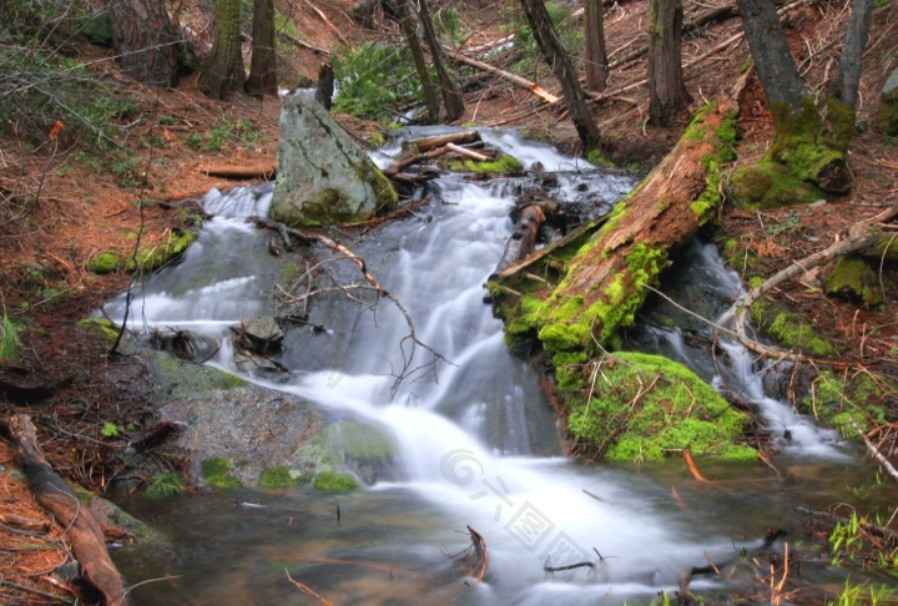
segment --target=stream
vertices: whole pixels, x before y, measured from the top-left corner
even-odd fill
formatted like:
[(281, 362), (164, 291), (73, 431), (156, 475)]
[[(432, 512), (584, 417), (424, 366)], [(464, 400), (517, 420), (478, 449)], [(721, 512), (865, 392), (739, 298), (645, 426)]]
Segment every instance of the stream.
[[(745, 349), (723, 341), (725, 364), (683, 341), (683, 329), (709, 337), (714, 329), (661, 300), (651, 304), (654, 311), (676, 319), (679, 328), (660, 328), (644, 316), (630, 337), (640, 348), (682, 361), (706, 380), (757, 404), (783, 454), (776, 462), (786, 482), (762, 464), (699, 464), (722, 488), (696, 483), (679, 460), (657, 465), (589, 464), (562, 457), (558, 426), (541, 389), (536, 369), (507, 352), (501, 322), (493, 317), (482, 286), (500, 258), (512, 226), (508, 213), (523, 179), (476, 181), (450, 172), (429, 185), (434, 198), (407, 219), (395, 221), (347, 243), (412, 316), (416, 337), (452, 363), (437, 360), (418, 346), (407, 377), (397, 385), (395, 376), (411, 350), (404, 316), (385, 300), (372, 312), (334, 292), (309, 306), (310, 320), (327, 330), (288, 329), (281, 361), (291, 373), (272, 380), (246, 374), (250, 380), (386, 426), (398, 445), (398, 468), (391, 478), (347, 494), (316, 491), (308, 485), (285, 491), (220, 491), (155, 500), (135, 497), (124, 507), (165, 534), (170, 544), (118, 549), (113, 555), (129, 582), (172, 577), (143, 585), (132, 593), (138, 604), (254, 604), (319, 603), (292, 584), (286, 573), (335, 604), (648, 604), (663, 591), (676, 592), (683, 572), (760, 548), (767, 528), (789, 528), (799, 523), (792, 507), (825, 508), (873, 476), (870, 463), (764, 390), (767, 381)], [(284, 268), (268, 256), (268, 235), (246, 219), (268, 212), (270, 184), (207, 194), (203, 207), (211, 216), (181, 263), (147, 278), (136, 293), (131, 312), (131, 328), (181, 327), (220, 339), (225, 343), (209, 364), (237, 375), (230, 329), (243, 319), (277, 314), (270, 294)], [(558, 201), (602, 199), (606, 211), (636, 184), (627, 176), (613, 175), (507, 131), (483, 129), (482, 138), (522, 161), (559, 176)], [(718, 319), (741, 288), (738, 276), (726, 269), (712, 247), (696, 241), (678, 260), (668, 294), (699, 315)], [(485, 537), (490, 564), (483, 582), (468, 578), (452, 556), (471, 546), (468, 525)], [(715, 595), (745, 589), (752, 579), (696, 576), (689, 587), (700, 594)], [(845, 579), (822, 563), (817, 570), (806, 568), (804, 581), (837, 593)], [(398, 139), (372, 156), (383, 167), (400, 148)], [(403, 132), (412, 138), (442, 133), (447, 129), (419, 128)], [(594, 565), (551, 573), (543, 568), (585, 561)], [(106, 306), (112, 319), (123, 317), (122, 297)], [(354, 279), (354, 265), (334, 263), (334, 273)], [(235, 507), (235, 503), (260, 504), (264, 507)]]

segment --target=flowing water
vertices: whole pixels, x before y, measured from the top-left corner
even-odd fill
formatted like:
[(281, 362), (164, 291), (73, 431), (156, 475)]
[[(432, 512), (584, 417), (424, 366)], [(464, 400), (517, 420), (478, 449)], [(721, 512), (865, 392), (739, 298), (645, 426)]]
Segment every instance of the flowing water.
[[(419, 345), (408, 368), (413, 371), (397, 387), (396, 376), (410, 355), (409, 326), (396, 307), (383, 300), (374, 312), (334, 294), (309, 308), (310, 320), (328, 330), (294, 329), (288, 332), (283, 361), (291, 375), (266, 384), (337, 410), (347, 410), (389, 427), (399, 446), (400, 468), (396, 479), (347, 494), (319, 493), (308, 486), (285, 492), (239, 491), (177, 497), (158, 502), (136, 499), (127, 506), (168, 535), (171, 545), (120, 551), (116, 556), (129, 581), (174, 576), (136, 589), (134, 596), (141, 604), (279, 604), (305, 599), (286, 573), (336, 604), (585, 604), (647, 603), (661, 591), (676, 589), (683, 572), (758, 547), (767, 528), (787, 525), (794, 503), (813, 508), (830, 504), (833, 487), (855, 484), (862, 465), (834, 443), (834, 437), (766, 395), (745, 351), (724, 343), (730, 362), (722, 369), (683, 343), (681, 331), (646, 327), (633, 335), (645, 347), (682, 360), (708, 379), (758, 403), (780, 437), (791, 479), (787, 485), (761, 465), (706, 465), (705, 474), (734, 481), (727, 490), (711, 489), (692, 481), (681, 464), (643, 467), (581, 464), (561, 456), (558, 428), (541, 391), (535, 369), (510, 355), (503, 342), (502, 326), (483, 302), (485, 281), (498, 261), (511, 230), (510, 212), (519, 181), (473, 182), (449, 173), (432, 184), (433, 200), (410, 216), (348, 244), (411, 315), (416, 337), (446, 358), (443, 363)], [(186, 327), (226, 342), (212, 364), (236, 374), (229, 329), (241, 320), (276, 312), (270, 294), (284, 268), (267, 254), (268, 236), (245, 219), (266, 213), (272, 187), (258, 186), (207, 195), (204, 205), (211, 215), (181, 264), (150, 277), (135, 295), (130, 324), (138, 331), (160, 326)], [(504, 131), (483, 131), (484, 138), (532, 166), (558, 173), (562, 201), (602, 198), (609, 207), (634, 185), (627, 177), (615, 176)], [(710, 250), (697, 244), (684, 265), (703, 274), (700, 314), (718, 316), (741, 287)], [(483, 582), (464, 578), (473, 563), (459, 565), (451, 556), (469, 547), (468, 525), (485, 537), (490, 566)], [(691, 588), (711, 592), (739, 587), (740, 580), (695, 579)], [(333, 263), (335, 274), (354, 282), (356, 267)], [(595, 565), (550, 573), (543, 568), (585, 561)], [(374, 156), (383, 165), (399, 150), (396, 142)], [(123, 299), (108, 305), (112, 317), (123, 316)], [(265, 507), (235, 507), (235, 502), (260, 503)], [(415, 137), (442, 132), (418, 129)]]

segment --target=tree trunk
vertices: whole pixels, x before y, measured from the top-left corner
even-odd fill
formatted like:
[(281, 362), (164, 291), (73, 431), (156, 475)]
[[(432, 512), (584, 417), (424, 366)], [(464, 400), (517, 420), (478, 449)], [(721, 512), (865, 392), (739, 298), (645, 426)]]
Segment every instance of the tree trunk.
[(213, 49), (201, 69), (198, 80), (199, 87), (207, 96), (222, 99), (232, 90), (241, 91), (245, 90), (245, 75), (242, 61), (240, 23), (240, 0), (215, 0), (215, 19)]
[(159, 0), (108, 0), (107, 4), (113, 35), (113, 44), (117, 60), (128, 75), (139, 82), (155, 86), (167, 87), (178, 85), (178, 44), (181, 38), (173, 26), (163, 3)]
[(431, 52), (431, 58), (440, 86), (445, 112), (445, 120), (451, 122), (460, 118), (464, 112), (464, 102), (460, 91), (453, 82), (445, 64), (442, 53), (442, 47), (434, 30), (430, 13), (426, 0), (418, 0), (418, 15), (423, 28), (425, 40)]
[(853, 111), (857, 102), (862, 60), (868, 36), (872, 18), (873, 0), (852, 0), (850, 16), (840, 60), (838, 73), (833, 83), (831, 95)]
[(746, 36), (765, 94), (768, 104), (771, 108), (780, 103), (787, 103), (794, 112), (799, 110), (801, 100), (805, 95), (805, 90), (792, 56), (774, 4), (772, 0), (736, 0), (741, 15)]
[[(719, 199), (719, 166), (733, 158), (730, 142), (722, 140), (720, 133), (732, 132), (735, 125), (735, 102), (727, 96), (701, 112), (674, 148), (630, 196), (618, 204), (603, 226), (590, 236), (588, 232), (571, 245), (576, 253), (573, 258), (566, 258), (562, 248), (557, 259), (550, 253), (542, 263), (542, 267), (552, 267), (555, 273), (544, 271), (542, 278), (551, 277), (552, 284), (541, 294), (528, 279), (523, 263), (503, 271), (493, 288), (495, 310), (520, 332), (522, 324), (536, 333), (546, 351), (563, 359), (568, 351), (572, 355), (596, 352), (596, 341), (604, 347), (614, 346), (620, 329), (630, 325), (649, 292), (646, 286), (656, 283), (661, 272), (668, 264), (669, 252), (687, 242), (703, 224), (714, 217)], [(508, 296), (520, 298), (510, 306)], [(539, 274), (541, 270), (531, 266), (530, 273)]]
[(429, 116), (432, 121), (438, 121), (439, 119), (441, 105), (437, 93), (430, 76), (422, 45), (417, 31), (413, 12), (408, 0), (396, 0), (396, 8), (399, 13), (399, 21), (402, 28), (420, 80)]
[(583, 92), (580, 86), (576, 71), (552, 24), (543, 0), (520, 0), (535, 39), (545, 59), (552, 69), (555, 76), (560, 82), (568, 109), (580, 139), (587, 150), (597, 148), (600, 142), (600, 132), (596, 123), (587, 106)]
[(585, 10), (586, 64), (586, 76), (587, 88), (594, 91), (600, 92), (606, 89), (609, 73), (603, 19), (603, 9), (602, 0), (585, 0), (586, 5)]
[(650, 104), (649, 111), (651, 122), (659, 126), (671, 126), (678, 114), (690, 100), (683, 81), (681, 54), (681, 36), (683, 20), (682, 0), (650, 0), (649, 32), (648, 80), (650, 92)]
[(277, 74), (274, 18), (275, 14), (273, 0), (254, 0), (253, 9), (252, 36), (253, 34), (251, 68), (247, 83), (247, 90), (250, 94), (261, 97), (266, 94), (277, 96)]

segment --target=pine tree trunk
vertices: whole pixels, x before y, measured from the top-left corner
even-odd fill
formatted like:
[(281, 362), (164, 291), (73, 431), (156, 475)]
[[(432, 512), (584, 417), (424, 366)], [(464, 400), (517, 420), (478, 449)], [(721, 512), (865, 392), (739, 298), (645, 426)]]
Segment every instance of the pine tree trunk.
[(268, 94), (277, 96), (277, 72), (274, 19), (275, 12), (273, 0), (254, 0), (253, 7), (253, 20), (252, 33), (253, 37), (251, 67), (247, 83), (247, 90), (251, 95), (261, 96)]
[(681, 36), (683, 20), (682, 0), (650, 0), (649, 32), (648, 80), (650, 91), (650, 104), (649, 111), (651, 123), (660, 126), (670, 126), (687, 103), (691, 100), (683, 82), (681, 55)]
[(580, 139), (587, 150), (597, 148), (600, 142), (600, 131), (588, 107), (575, 70), (568, 54), (561, 42), (552, 24), (543, 0), (520, 0), (535, 39), (545, 59), (552, 69), (555, 76), (560, 82), (568, 109)]
[(606, 89), (608, 78), (608, 64), (603, 19), (603, 7), (602, 0), (585, 0), (585, 6), (586, 68), (586, 76), (587, 88), (598, 93)]
[(839, 70), (832, 88), (832, 96), (854, 111), (857, 102), (862, 60), (868, 36), (872, 18), (873, 0), (852, 0), (850, 16), (839, 64)]
[(107, 4), (113, 35), (113, 45), (118, 61), (126, 73), (135, 80), (149, 85), (165, 87), (174, 86), (178, 84), (178, 44), (181, 38), (172, 25), (168, 14), (161, 0), (109, 0)]
[(772, 108), (779, 103), (788, 103), (794, 113), (800, 109), (801, 99), (806, 93), (792, 56), (774, 4), (772, 0), (736, 0), (741, 15), (746, 36), (764, 90), (768, 105)]
[(418, 0), (420, 21), (423, 27), (425, 39), (431, 53), (432, 62), (438, 78), (443, 100), (443, 106), (446, 112), (445, 120), (450, 122), (456, 120), (464, 114), (464, 102), (460, 92), (453, 82), (443, 60), (442, 47), (434, 30), (430, 13), (426, 0)]
[(215, 18), (213, 50), (201, 68), (198, 80), (199, 87), (208, 96), (215, 98), (224, 98), (230, 90), (245, 91), (245, 75), (242, 61), (240, 23), (240, 0), (215, 0)]
[(430, 76), (420, 39), (417, 33), (413, 11), (408, 0), (396, 0), (396, 8), (399, 13), (399, 21), (403, 31), (417, 70), (429, 116), (431, 120), (438, 121), (440, 113), (440, 101)]

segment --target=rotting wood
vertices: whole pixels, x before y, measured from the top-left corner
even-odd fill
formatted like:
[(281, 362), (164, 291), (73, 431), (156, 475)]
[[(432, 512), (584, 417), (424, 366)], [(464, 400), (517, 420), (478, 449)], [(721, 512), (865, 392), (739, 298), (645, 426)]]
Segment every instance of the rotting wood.
[(270, 180), (277, 176), (277, 162), (273, 161), (269, 163), (253, 165), (210, 165), (201, 167), (200, 171), (207, 176), (224, 178), (245, 180), (254, 179)]
[(80, 502), (50, 465), (38, 443), (36, 430), (29, 416), (25, 414), (15, 414), (9, 421), (9, 428), (14, 444), (17, 457), (28, 479), (37, 502), (53, 516), (58, 524), (63, 527), (79, 565), (81, 576), (100, 593), (103, 605), (117, 606), (129, 603), (123, 579), (113, 563), (106, 548), (104, 535), (99, 525), (87, 509), (82, 507)]
[(499, 68), (479, 60), (468, 57), (448, 48), (444, 47), (445, 52), (449, 58), (455, 61), (496, 75), (524, 89), (529, 91), (550, 105), (556, 104), (560, 101), (560, 97), (548, 92), (535, 82), (526, 79), (518, 75)]
[(466, 527), (469, 532), (477, 561), (469, 576), (475, 578), (474, 587), (482, 582), (487, 571), (488, 565), (488, 552), (486, 543), (483, 536), (469, 525)]

